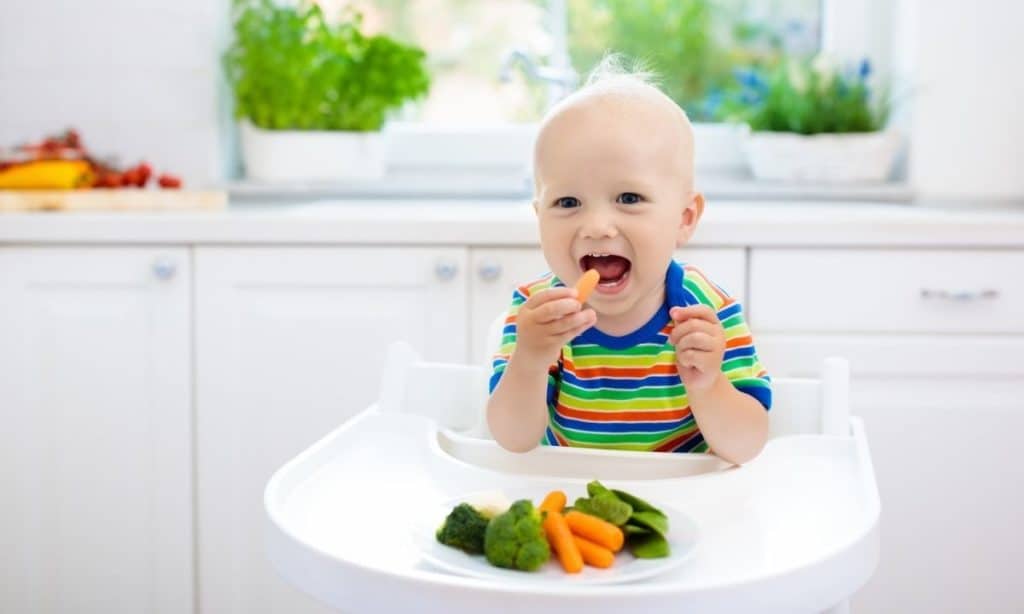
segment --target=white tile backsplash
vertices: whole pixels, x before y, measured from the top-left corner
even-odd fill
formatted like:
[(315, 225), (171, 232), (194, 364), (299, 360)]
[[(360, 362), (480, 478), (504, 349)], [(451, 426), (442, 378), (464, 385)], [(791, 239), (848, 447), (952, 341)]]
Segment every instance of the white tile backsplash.
[(145, 159), (158, 168), (181, 174), (189, 185), (200, 186), (223, 180), (227, 156), (224, 135), (228, 120), (222, 91), (220, 54), (228, 39), (229, 1), (179, 0), (172, 2), (110, 0), (70, 3), (58, 0), (0, 0), (0, 146), (36, 139), (74, 125), (80, 131), (88, 147), (98, 156), (115, 156), (126, 164)]

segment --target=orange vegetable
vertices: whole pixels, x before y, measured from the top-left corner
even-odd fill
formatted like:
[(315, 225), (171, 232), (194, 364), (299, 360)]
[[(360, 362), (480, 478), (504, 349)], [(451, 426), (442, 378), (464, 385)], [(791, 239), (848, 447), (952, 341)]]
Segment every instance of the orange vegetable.
[(575, 542), (565, 519), (560, 512), (549, 510), (544, 513), (543, 527), (549, 543), (557, 555), (565, 571), (569, 573), (577, 573), (582, 570), (584, 562), (581, 554)]
[(557, 490), (550, 492), (543, 500), (539, 507), (539, 511), (553, 511), (561, 513), (564, 508), (566, 501), (566, 496), (564, 492)]
[(573, 539), (585, 563), (593, 567), (604, 568), (612, 567), (615, 556), (612, 551), (584, 538), (574, 535)]
[(597, 285), (600, 279), (600, 273), (595, 269), (590, 269), (582, 276), (575, 286), (578, 293), (578, 299), (581, 303), (586, 301)]
[(624, 541), (624, 534), (618, 527), (604, 520), (588, 514), (573, 510), (565, 515), (565, 519), (572, 533), (591, 541), (614, 552), (618, 552), (622, 548)]

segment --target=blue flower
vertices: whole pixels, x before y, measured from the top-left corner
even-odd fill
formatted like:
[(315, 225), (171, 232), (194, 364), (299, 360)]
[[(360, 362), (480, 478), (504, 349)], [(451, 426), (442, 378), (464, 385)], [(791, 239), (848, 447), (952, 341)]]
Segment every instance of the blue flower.
[(871, 73), (872, 69), (870, 61), (865, 57), (861, 62), (859, 66), (858, 73), (859, 78), (862, 80), (866, 79)]
[(767, 85), (760, 75), (757, 70), (748, 68), (738, 68), (733, 71), (736, 79), (743, 86), (754, 90), (763, 91), (767, 89)]

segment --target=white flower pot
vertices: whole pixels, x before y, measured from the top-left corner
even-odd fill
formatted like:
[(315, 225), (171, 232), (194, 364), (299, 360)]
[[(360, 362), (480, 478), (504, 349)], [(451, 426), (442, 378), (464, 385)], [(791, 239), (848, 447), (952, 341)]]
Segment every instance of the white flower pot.
[(305, 181), (333, 181), (357, 179), (379, 179), (385, 175), (387, 160), (387, 134), (383, 132), (307, 131), (263, 130), (246, 121), (239, 124), (243, 157), (247, 177), (255, 181), (272, 182)]
[(888, 179), (896, 156), (901, 146), (901, 136), (895, 132), (886, 132), (806, 135), (778, 132), (752, 132), (746, 137), (744, 148), (750, 168), (757, 179), (785, 181), (842, 182), (880, 182)]

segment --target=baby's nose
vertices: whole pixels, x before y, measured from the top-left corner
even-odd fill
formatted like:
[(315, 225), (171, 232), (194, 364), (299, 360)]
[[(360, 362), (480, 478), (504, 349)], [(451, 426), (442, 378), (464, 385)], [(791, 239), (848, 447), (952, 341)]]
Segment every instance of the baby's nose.
[(583, 224), (581, 228), (581, 234), (583, 238), (593, 239), (606, 238), (613, 238), (617, 236), (618, 232), (613, 215), (599, 208), (594, 208), (583, 218)]

